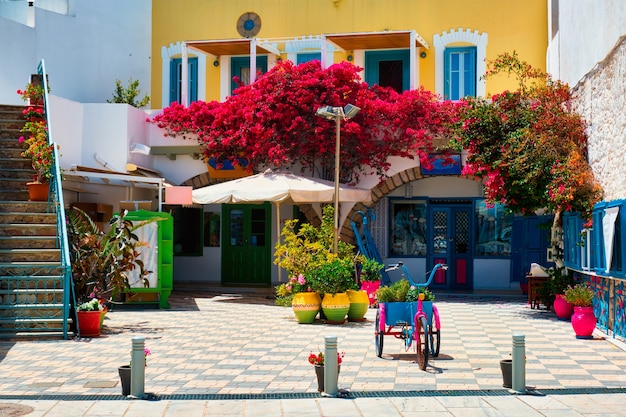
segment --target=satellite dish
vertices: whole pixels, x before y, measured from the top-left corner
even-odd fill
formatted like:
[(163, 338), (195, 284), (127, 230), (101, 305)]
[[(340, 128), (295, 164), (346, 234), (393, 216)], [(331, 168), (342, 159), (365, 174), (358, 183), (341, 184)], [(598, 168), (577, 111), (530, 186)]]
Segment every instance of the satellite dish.
[(256, 36), (259, 32), (261, 28), (261, 20), (259, 15), (253, 12), (247, 12), (240, 16), (237, 22), (237, 30), (240, 35), (246, 38), (250, 38)]

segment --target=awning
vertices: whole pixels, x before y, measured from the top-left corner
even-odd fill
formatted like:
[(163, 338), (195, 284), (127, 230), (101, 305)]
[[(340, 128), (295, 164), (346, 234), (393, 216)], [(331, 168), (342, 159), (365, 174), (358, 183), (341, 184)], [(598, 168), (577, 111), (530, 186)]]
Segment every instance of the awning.
[[(409, 48), (410, 46), (418, 47), (429, 48), (428, 43), (418, 34), (414, 31), (409, 30), (405, 31), (364, 32), (358, 33), (352, 33), (330, 34), (324, 35), (325, 38), (343, 50), (363, 50), (386, 49), (396, 49)], [(411, 38), (412, 34), (415, 38), (415, 44), (411, 45)]]
[(242, 38), (242, 39), (211, 40), (199, 41), (186, 41), (185, 44), (189, 47), (215, 56), (230, 55), (250, 55), (251, 43), (254, 40), (256, 47), (256, 52), (259, 54), (265, 54), (269, 53), (277, 55), (280, 55), (280, 51), (272, 44), (253, 39)]
[(158, 202), (160, 211), (163, 201), (163, 188), (174, 186), (159, 175), (157, 172), (144, 168), (129, 164), (133, 170), (132, 173), (123, 173), (81, 166), (77, 166), (63, 172), (63, 188), (72, 191), (80, 193), (85, 191), (90, 193), (93, 191), (83, 189), (80, 184), (86, 184), (106, 186), (149, 188), (158, 190)]

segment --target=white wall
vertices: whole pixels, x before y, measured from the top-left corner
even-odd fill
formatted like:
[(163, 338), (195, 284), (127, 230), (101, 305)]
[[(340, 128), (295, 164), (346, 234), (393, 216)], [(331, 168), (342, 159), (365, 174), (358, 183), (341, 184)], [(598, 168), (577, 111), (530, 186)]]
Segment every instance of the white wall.
[(151, 0), (109, 0), (105, 1), (76, 1), (73, 16), (60, 14), (35, 7), (35, 23), (33, 28), (5, 18), (0, 18), (0, 55), (2, 62), (0, 66), (0, 104), (22, 104), (21, 99), (15, 92), (25, 86), (31, 73), (35, 73), (40, 60), (45, 59), (52, 94), (81, 102), (105, 102), (112, 97), (116, 79), (120, 79), (126, 86), (129, 78), (138, 79), (143, 93), (149, 92), (150, 83), (151, 43)]
[(550, 65), (548, 69), (555, 78), (566, 82), (573, 88), (598, 62), (602, 61), (616, 44), (619, 37), (626, 33), (626, 6), (623, 0), (559, 0), (559, 35), (550, 43), (547, 60)]

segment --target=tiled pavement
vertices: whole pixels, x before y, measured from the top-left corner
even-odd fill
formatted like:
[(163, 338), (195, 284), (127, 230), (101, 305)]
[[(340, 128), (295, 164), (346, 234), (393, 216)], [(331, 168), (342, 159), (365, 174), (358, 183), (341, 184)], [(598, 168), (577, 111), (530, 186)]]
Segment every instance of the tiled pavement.
[[(530, 309), (522, 297), (439, 296), (437, 303), (442, 321), (441, 355), (430, 361), (427, 371), (418, 370), (414, 350), (405, 351), (399, 340), (386, 336), (383, 359), (376, 357), (373, 335), (374, 309), (369, 310), (365, 322), (329, 325), (318, 322), (312, 325), (297, 325), (290, 308), (277, 307), (262, 293), (180, 292), (173, 295), (171, 310), (140, 310), (118, 309), (107, 314), (103, 335), (98, 338), (66, 341), (0, 342), (0, 417), (4, 406), (19, 404), (35, 407), (29, 416), (118, 415), (130, 416), (261, 415), (353, 415), (357, 416), (396, 415), (626, 415), (626, 349), (623, 344), (597, 332), (592, 340), (575, 339), (570, 322), (558, 321), (552, 312)], [(319, 398), (313, 368), (306, 360), (310, 351), (323, 350), (326, 335), (337, 335), (339, 348), (345, 355), (339, 378), (339, 388), (351, 391), (348, 399)], [(146, 370), (146, 392), (156, 394), (158, 401), (125, 400), (121, 395), (116, 367), (129, 363), (132, 338), (142, 334), (152, 352)], [(511, 395), (503, 389), (499, 360), (510, 357), (513, 333), (524, 333), (526, 344), (526, 381), (530, 395)]]

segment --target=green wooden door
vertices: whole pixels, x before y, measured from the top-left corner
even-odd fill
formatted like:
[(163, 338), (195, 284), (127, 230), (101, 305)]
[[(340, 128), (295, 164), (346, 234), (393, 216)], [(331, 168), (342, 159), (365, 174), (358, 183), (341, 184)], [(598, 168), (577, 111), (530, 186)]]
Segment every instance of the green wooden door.
[(272, 247), (271, 242), (271, 207), (268, 202), (261, 205), (224, 205), (222, 252), (222, 284), (232, 285), (267, 286), (271, 284)]

